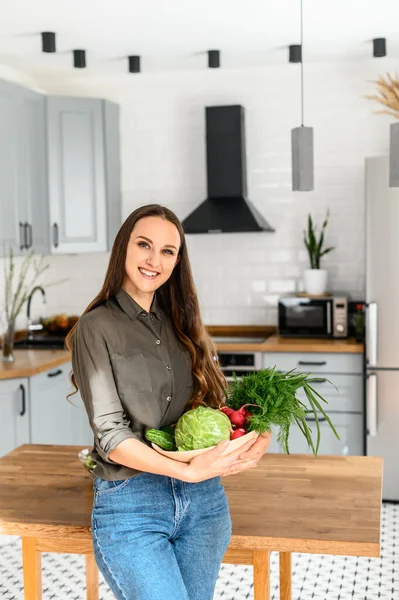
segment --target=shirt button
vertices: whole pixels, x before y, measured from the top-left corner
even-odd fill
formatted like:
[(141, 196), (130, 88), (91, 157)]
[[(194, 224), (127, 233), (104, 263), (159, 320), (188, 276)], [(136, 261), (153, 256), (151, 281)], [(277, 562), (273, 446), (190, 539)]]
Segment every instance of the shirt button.
[(155, 343), (158, 345), (161, 344), (161, 340), (157, 339)]
[(147, 313), (146, 312), (142, 312), (141, 315), (145, 317), (146, 315), (147, 317)]
[(172, 400), (172, 397), (170, 396), (169, 395), (166, 399), (168, 402)]

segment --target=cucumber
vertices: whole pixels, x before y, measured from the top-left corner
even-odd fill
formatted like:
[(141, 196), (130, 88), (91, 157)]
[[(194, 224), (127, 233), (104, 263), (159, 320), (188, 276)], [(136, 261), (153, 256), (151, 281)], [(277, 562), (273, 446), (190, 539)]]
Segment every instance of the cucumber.
[(170, 433), (166, 431), (163, 431), (155, 429), (148, 429), (145, 433), (145, 437), (150, 441), (156, 444), (160, 447), (166, 450), (173, 451), (177, 449), (175, 443), (174, 436)]

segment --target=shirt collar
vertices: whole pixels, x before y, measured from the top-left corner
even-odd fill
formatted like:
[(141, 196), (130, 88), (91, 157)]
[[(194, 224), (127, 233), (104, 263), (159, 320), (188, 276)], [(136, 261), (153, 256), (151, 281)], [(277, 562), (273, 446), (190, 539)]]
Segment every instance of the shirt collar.
[[(143, 315), (143, 313), (148, 314), (146, 310), (141, 307), (125, 290), (121, 288), (115, 295), (117, 301), (124, 312), (132, 319), (138, 318), (138, 317)], [(158, 303), (157, 298), (155, 293), (151, 306), (150, 311), (157, 319), (161, 320), (161, 310)]]

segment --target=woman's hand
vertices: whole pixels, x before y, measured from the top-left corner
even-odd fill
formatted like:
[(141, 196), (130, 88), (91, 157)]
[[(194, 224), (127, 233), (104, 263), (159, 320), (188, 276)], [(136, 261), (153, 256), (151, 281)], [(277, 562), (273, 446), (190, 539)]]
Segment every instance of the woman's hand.
[(191, 460), (185, 472), (185, 482), (195, 483), (218, 476), (222, 476), (229, 472), (233, 463), (237, 465), (244, 464), (239, 458), (240, 454), (245, 454), (254, 444), (256, 440), (252, 438), (241, 447), (223, 456), (221, 455), (226, 449), (225, 442), (221, 442), (212, 449), (197, 456)]
[(267, 451), (270, 444), (271, 434), (266, 432), (267, 433), (260, 434), (253, 445), (249, 449), (245, 449), (245, 446), (239, 449), (241, 451), (238, 455), (237, 461), (233, 462), (227, 472), (222, 476), (227, 476), (236, 474), (244, 470), (257, 466), (258, 462)]

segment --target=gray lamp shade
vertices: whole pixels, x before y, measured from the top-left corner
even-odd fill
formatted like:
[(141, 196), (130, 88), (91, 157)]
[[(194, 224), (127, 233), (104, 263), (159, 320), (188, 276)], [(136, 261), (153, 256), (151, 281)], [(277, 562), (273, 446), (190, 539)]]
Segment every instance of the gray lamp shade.
[(390, 149), (389, 172), (389, 187), (399, 187), (399, 123), (392, 123), (390, 126)]
[(314, 163), (313, 140), (313, 128), (302, 126), (291, 130), (292, 160), (292, 187), (293, 191), (310, 191), (314, 189)]

